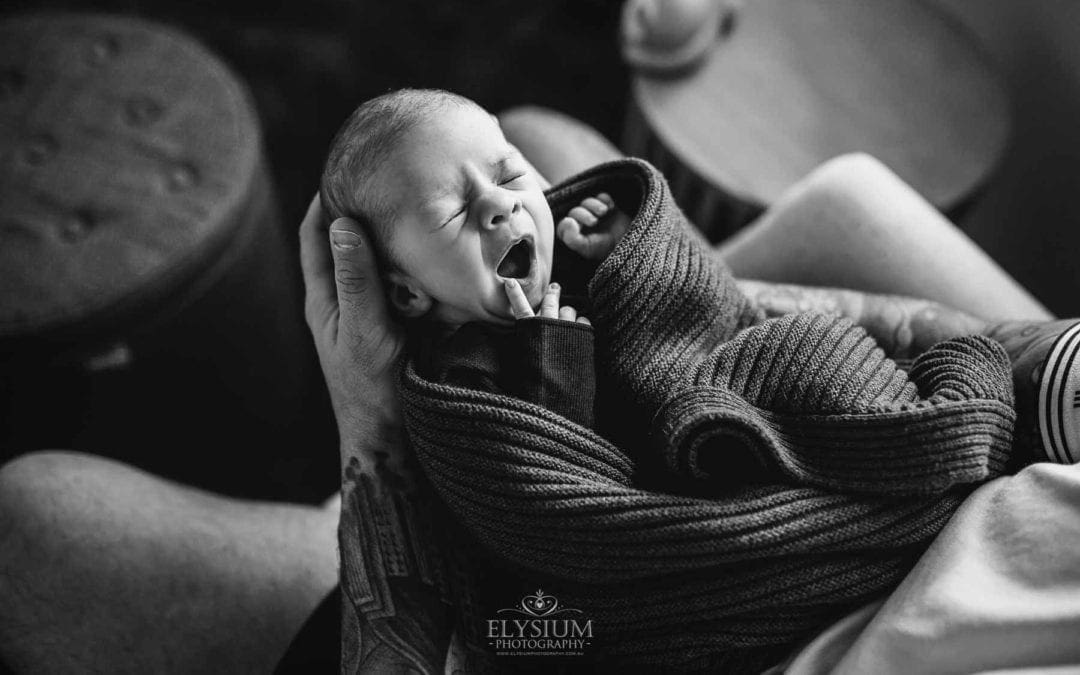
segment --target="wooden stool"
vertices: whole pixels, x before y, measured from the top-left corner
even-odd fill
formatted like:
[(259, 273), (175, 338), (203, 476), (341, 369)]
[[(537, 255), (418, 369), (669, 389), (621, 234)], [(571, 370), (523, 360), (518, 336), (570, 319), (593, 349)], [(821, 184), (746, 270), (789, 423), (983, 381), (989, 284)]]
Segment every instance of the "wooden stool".
[(627, 153), (648, 158), (667, 175), (678, 202), (713, 241), (720, 241), (751, 219), (799, 179), (827, 159), (843, 153), (866, 152), (879, 158), (939, 209), (955, 213), (993, 171), (1008, 139), (1009, 115), (1006, 97), (983, 53), (959, 24), (921, 0), (755, 0), (743, 4), (729, 30), (699, 69), (684, 77), (670, 79), (636, 75), (624, 142)]
[(285, 242), (262, 150), (259, 125), (245, 89), (219, 60), (188, 38), (168, 28), (128, 18), (69, 14), (38, 14), (9, 18), (0, 24), (0, 341), (8, 389), (4, 406), (10, 420), (5, 440), (10, 452), (49, 444), (98, 450), (191, 483), (237, 493), (270, 495), (266, 485), (235, 486), (230, 477), (240, 468), (269, 476), (276, 450), (266, 445), (299, 419), (311, 390), (312, 352), (303, 322), (295, 259)]

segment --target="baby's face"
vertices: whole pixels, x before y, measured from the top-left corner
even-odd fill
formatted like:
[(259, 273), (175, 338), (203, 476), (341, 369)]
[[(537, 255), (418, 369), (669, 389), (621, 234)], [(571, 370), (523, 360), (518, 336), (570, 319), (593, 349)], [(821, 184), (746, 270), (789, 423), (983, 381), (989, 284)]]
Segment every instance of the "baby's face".
[(529, 165), (506, 140), (493, 117), (478, 108), (453, 106), (433, 121), (411, 131), (399, 145), (389, 168), (377, 175), (375, 188), (395, 209), (395, 219), (390, 230), (389, 247), (402, 270), (436, 301), (432, 311), (435, 319), (454, 326), (471, 321), (506, 323), (514, 321), (503, 286), (505, 278), (516, 278), (533, 308), (538, 306), (550, 279), (553, 243), (553, 218), (538, 179)]

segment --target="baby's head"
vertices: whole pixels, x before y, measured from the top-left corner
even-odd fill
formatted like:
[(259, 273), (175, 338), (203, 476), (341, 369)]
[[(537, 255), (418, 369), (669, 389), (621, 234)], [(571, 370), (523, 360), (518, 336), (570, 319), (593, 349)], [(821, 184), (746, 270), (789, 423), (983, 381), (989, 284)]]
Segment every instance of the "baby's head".
[(465, 97), (438, 90), (399, 90), (365, 102), (350, 116), (333, 140), (321, 181), (321, 201), (331, 218), (350, 217), (362, 223), (377, 249), (390, 303), (406, 318), (424, 318), (455, 326), (471, 321), (506, 323), (514, 321), (503, 285), (506, 278), (516, 278), (534, 308), (538, 306), (550, 279), (554, 235), (552, 214), (533, 168), (505, 139), (494, 117)]

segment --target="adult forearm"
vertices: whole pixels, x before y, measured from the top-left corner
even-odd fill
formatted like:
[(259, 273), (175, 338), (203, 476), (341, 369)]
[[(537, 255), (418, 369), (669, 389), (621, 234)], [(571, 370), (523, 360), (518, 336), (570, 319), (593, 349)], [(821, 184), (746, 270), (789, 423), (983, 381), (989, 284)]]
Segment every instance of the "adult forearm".
[(739, 280), (739, 288), (770, 317), (799, 312), (816, 312), (847, 317), (865, 329), (879, 344), (888, 355), (894, 358), (908, 358), (916, 356), (938, 342), (954, 337), (985, 332), (987, 325), (986, 321), (933, 301), (902, 296), (865, 293), (843, 289), (812, 287), (744, 280)]
[(388, 374), (353, 393), (353, 398), (334, 411), (338, 421), (340, 441), (341, 466), (343, 473), (349, 465), (358, 465), (370, 473), (380, 464), (405, 478), (411, 476), (406, 460), (404, 433), (401, 422), (400, 405), (391, 374)]
[(373, 395), (364, 413), (342, 424), (342, 513), (339, 526), (343, 599), (343, 673), (442, 673), (452, 625), (447, 592), (440, 572), (442, 565), (414, 467), (408, 459), (396, 396)]

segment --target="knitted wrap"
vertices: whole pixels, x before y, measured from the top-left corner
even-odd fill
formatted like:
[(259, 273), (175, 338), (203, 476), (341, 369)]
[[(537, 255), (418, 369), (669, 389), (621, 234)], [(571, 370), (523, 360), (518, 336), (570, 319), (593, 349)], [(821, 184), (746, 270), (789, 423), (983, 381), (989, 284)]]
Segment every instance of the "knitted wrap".
[[(599, 416), (599, 434), (535, 405), (514, 398), (429, 382), (408, 362), (399, 380), (409, 441), (437, 493), (464, 527), (491, 553), (528, 580), (544, 580), (565, 604), (581, 607), (595, 623), (596, 643), (606, 659), (687, 669), (760, 670), (783, 658), (795, 641), (897, 584), (961, 502), (968, 486), (1002, 472), (1011, 444), (1013, 419), (1011, 369), (1000, 345), (978, 335), (942, 343), (921, 356), (907, 375), (850, 321), (817, 315), (797, 315), (765, 321), (691, 229), (655, 168), (640, 160), (618, 160), (580, 174), (548, 193), (556, 214), (603, 190), (633, 216), (629, 231), (587, 281), (597, 348), (599, 391), (620, 413)], [(692, 488), (676, 494), (647, 489), (636, 469), (657, 458)]]

